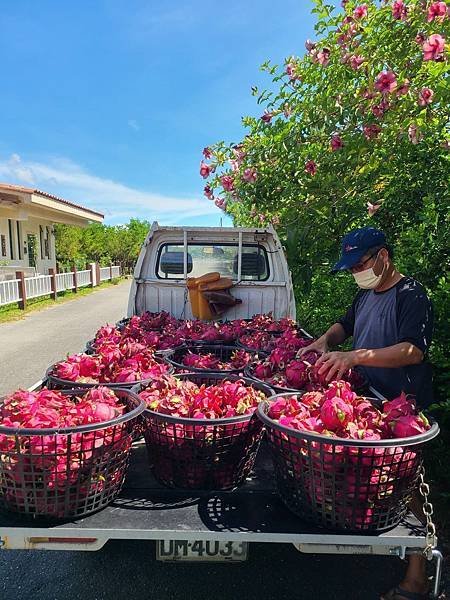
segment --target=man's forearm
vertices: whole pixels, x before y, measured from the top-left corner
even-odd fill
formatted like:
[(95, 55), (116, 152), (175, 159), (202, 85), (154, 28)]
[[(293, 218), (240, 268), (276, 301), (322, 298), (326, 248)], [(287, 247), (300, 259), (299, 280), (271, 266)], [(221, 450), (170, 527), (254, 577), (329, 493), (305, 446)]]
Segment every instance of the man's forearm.
[(375, 349), (359, 349), (353, 351), (355, 358), (355, 365), (385, 368), (397, 368), (422, 362), (423, 358), (423, 353), (414, 345), (408, 342), (403, 342), (385, 348)]
[(334, 323), (320, 339), (323, 339), (326, 343), (328, 347), (333, 347), (337, 346), (341, 344), (346, 340), (348, 336), (347, 336), (343, 327), (340, 323)]

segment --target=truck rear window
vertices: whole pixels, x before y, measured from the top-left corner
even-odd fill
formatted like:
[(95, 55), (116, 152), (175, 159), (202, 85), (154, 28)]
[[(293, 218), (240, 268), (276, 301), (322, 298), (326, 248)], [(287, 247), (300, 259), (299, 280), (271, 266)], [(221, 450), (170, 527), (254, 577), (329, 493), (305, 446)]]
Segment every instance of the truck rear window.
[[(238, 280), (238, 244), (216, 244), (190, 243), (187, 249), (187, 276), (192, 277), (198, 277), (210, 272), (218, 272), (223, 276)], [(259, 244), (242, 244), (241, 280), (254, 281), (265, 281), (270, 277), (269, 264), (266, 249)], [(161, 279), (183, 279), (184, 273), (184, 244), (171, 244), (167, 243), (160, 246), (158, 253), (156, 272), (157, 277)]]

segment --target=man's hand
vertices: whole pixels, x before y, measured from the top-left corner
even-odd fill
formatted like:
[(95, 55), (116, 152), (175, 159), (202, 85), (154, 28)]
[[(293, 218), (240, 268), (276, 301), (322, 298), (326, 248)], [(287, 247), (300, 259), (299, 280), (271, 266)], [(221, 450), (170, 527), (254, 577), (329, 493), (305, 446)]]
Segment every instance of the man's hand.
[(334, 380), (340, 380), (345, 372), (357, 364), (357, 359), (355, 351), (343, 352), (337, 352), (331, 352), (325, 353), (317, 360), (316, 365), (320, 365), (319, 374), (327, 373), (326, 378), (327, 382)]
[(305, 347), (300, 349), (297, 353), (298, 359), (308, 352), (315, 351), (321, 354), (328, 352), (328, 345), (326, 341), (323, 336), (317, 340), (316, 340), (309, 345)]

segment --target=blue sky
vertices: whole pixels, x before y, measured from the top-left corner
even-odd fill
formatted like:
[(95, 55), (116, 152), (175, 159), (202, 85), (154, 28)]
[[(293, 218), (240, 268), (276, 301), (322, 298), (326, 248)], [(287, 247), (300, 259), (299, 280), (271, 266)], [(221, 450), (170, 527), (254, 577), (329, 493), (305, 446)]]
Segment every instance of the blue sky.
[(0, 180), (39, 188), (104, 212), (108, 223), (123, 223), (133, 216), (168, 224), (218, 225), (222, 213), (203, 196), (204, 183), (198, 173), (202, 147), (217, 140), (238, 141), (242, 138), (241, 116), (261, 112), (250, 93), (251, 85), (263, 86), (270, 81), (258, 68), (266, 58), (279, 63), (288, 55), (303, 53), (305, 38), (314, 36), (310, 0), (286, 0), (280, 5), (267, 0), (214, 2), (184, 1), (163, 2), (147, 0), (79, 0), (75, 2), (60, 2), (53, 0), (19, 0), (2, 4), (2, 35), (0, 39), (3, 87), (0, 102)]

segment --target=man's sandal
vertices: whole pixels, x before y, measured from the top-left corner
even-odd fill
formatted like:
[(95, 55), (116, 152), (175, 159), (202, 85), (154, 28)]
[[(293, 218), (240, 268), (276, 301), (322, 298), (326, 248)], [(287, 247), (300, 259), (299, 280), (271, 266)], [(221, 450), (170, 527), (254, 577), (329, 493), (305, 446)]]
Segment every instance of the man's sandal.
[(412, 592), (405, 590), (401, 586), (396, 586), (380, 597), (384, 600), (429, 600), (429, 593), (421, 594), (423, 593)]

